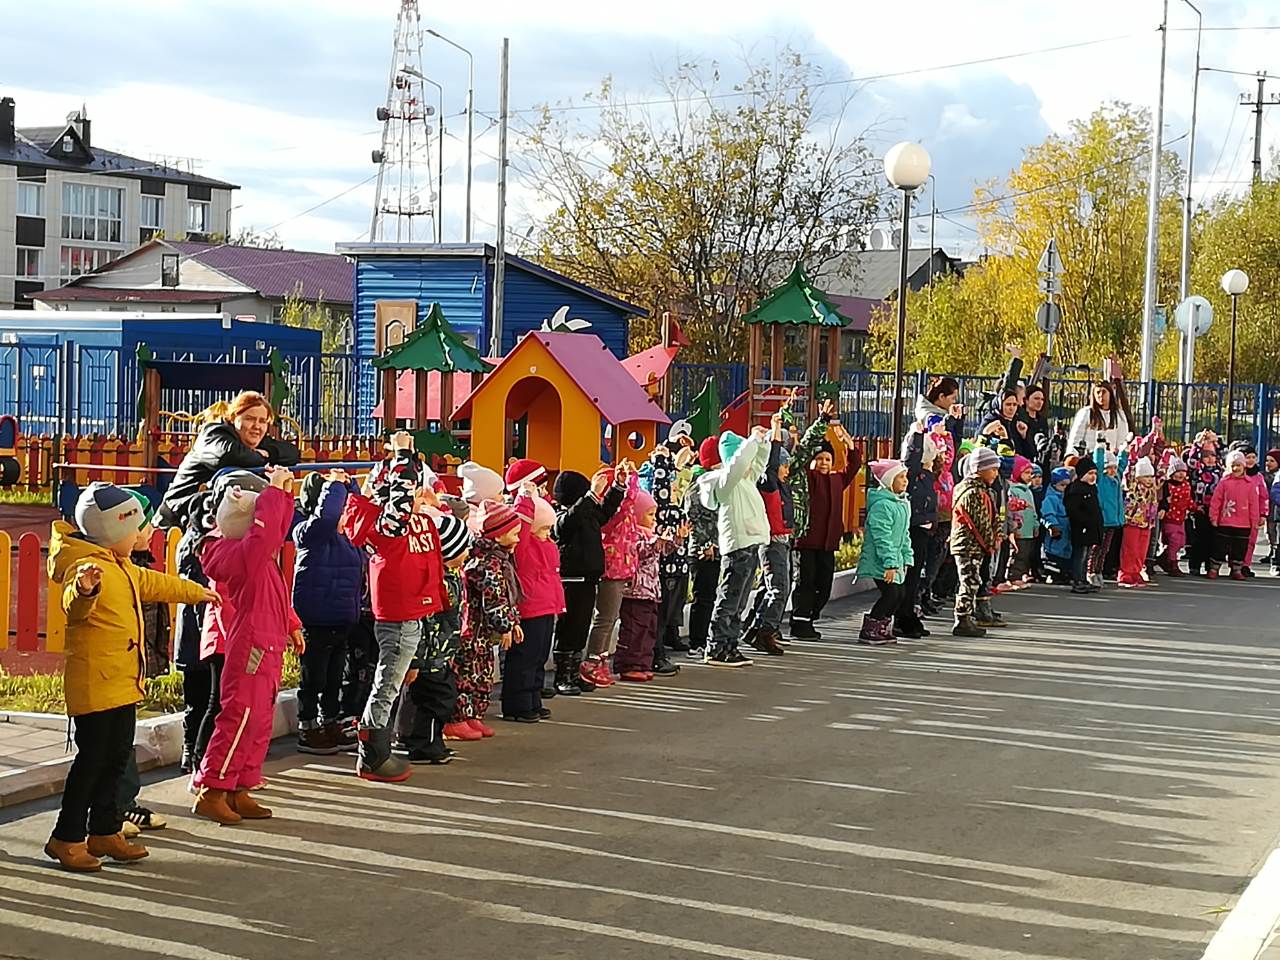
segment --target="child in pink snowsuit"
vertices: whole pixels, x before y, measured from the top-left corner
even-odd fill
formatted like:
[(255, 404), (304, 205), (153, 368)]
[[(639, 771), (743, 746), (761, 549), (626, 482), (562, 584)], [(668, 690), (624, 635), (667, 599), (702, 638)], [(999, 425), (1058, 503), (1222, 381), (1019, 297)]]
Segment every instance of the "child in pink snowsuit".
[(610, 686), (616, 681), (609, 666), (614, 629), (618, 621), (625, 588), (636, 572), (638, 531), (634, 502), (638, 491), (638, 477), (631, 462), (623, 460), (608, 479), (627, 487), (622, 504), (601, 529), (605, 560), (604, 576), (597, 589), (595, 612), (588, 639), (588, 658), (581, 664), (580, 671), (583, 678), (599, 687)]
[(1217, 534), (1217, 543), (1208, 573), (1209, 578), (1217, 578), (1220, 563), (1225, 559), (1230, 566), (1230, 575), (1233, 580), (1245, 580), (1243, 570), (1251, 532), (1255, 532), (1263, 516), (1255, 485), (1246, 472), (1246, 455), (1238, 450), (1232, 450), (1227, 456), (1226, 461), (1229, 471), (1214, 489), (1209, 506), (1209, 518)]
[(205, 544), (201, 557), (203, 568), (230, 601), (231, 615), (222, 617), (226, 632), (225, 662), (221, 679), (221, 707), (208, 748), (192, 781), (199, 791), (192, 812), (223, 824), (271, 817), (271, 812), (251, 798), (249, 790), (262, 781), (262, 767), (270, 743), (285, 646), (302, 646), (301, 624), (293, 610), (278, 558), (293, 517), (295, 504), (286, 489), (293, 479), (286, 468), (269, 468), (270, 487), (256, 495), (234, 487), (227, 491), (218, 509), (218, 530)]

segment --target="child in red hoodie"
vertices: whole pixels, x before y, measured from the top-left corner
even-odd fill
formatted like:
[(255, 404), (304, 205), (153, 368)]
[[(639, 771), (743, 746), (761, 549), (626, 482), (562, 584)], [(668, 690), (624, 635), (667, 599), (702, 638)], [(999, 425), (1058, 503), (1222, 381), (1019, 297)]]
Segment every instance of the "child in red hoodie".
[(1250, 533), (1258, 527), (1262, 517), (1255, 484), (1246, 472), (1247, 465), (1245, 454), (1238, 450), (1233, 450), (1226, 456), (1227, 473), (1214, 489), (1209, 506), (1209, 518), (1217, 534), (1217, 544), (1207, 575), (1210, 579), (1218, 577), (1219, 566), (1224, 559), (1228, 562), (1232, 580), (1245, 580), (1243, 569), (1249, 544)]
[(422, 635), (422, 621), (449, 606), (438, 529), (427, 509), (439, 501), (413, 455), (413, 439), (407, 432), (398, 432), (391, 437), (392, 458), (376, 466), (365, 486), (366, 494), (349, 496), (340, 527), (354, 545), (370, 551), (369, 582), (378, 648), (378, 660), (371, 693), (360, 721), (358, 777), (381, 782), (398, 782), (409, 778), (411, 765), (392, 754), (390, 721), (393, 705), (417, 653)]
[(559, 549), (550, 538), (556, 515), (553, 507), (539, 495), (533, 481), (524, 480), (514, 508), (521, 521), (519, 540), (514, 549), (515, 567), (522, 597), (518, 605), (523, 640), (510, 646), (506, 655), (502, 687), (502, 718), (508, 721), (531, 723), (550, 718), (552, 712), (542, 706), (542, 692), (545, 679), (545, 665), (550, 653), (556, 616), (565, 611), (565, 596), (560, 574)]

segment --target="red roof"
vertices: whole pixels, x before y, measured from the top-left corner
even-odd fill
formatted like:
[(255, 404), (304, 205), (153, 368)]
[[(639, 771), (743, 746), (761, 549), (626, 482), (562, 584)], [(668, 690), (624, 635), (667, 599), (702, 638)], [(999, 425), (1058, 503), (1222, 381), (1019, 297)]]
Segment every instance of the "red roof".
[[(404, 370), (397, 376), (396, 403), (396, 411), (397, 419), (409, 419), (414, 412), (416, 370)], [(440, 391), (441, 375), (429, 376), (427, 391), (427, 419), (441, 420), (440, 409)], [(472, 373), (455, 373), (454, 377), (453, 394), (455, 398), (467, 395), (472, 391)], [(373, 418), (382, 418), (382, 403), (380, 401), (369, 415)]]
[(623, 365), (640, 386), (644, 387), (654, 381), (664, 378), (680, 347), (670, 347), (656, 346), (622, 360)]
[(828, 294), (828, 298), (837, 308), (842, 315), (848, 317), (852, 321), (843, 328), (858, 333), (865, 333), (869, 332), (870, 323), (876, 309), (883, 308), (885, 301), (859, 297)]
[(217, 291), (194, 291), (163, 288), (129, 289), (82, 286), (73, 285), (27, 295), (32, 299), (49, 301), (139, 302), (156, 303), (219, 303), (226, 297), (235, 295)]
[[(501, 363), (499, 369), (518, 355), (527, 341), (537, 340), (561, 368), (583, 392), (609, 424), (618, 424), (633, 421), (644, 421), (669, 424), (671, 419), (651, 400), (625, 367), (596, 335), (585, 333), (556, 333), (534, 331), (527, 334)], [(471, 401), (491, 379), (487, 378), (454, 410), (454, 419), (468, 418)]]

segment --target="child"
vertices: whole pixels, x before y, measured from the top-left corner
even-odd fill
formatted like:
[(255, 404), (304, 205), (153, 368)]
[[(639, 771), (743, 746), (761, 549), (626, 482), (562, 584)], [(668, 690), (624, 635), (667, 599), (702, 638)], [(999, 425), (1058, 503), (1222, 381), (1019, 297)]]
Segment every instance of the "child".
[[(179, 605), (174, 645), (175, 664), (183, 674), (183, 749), (180, 762), (180, 772), (190, 774), (199, 763), (196, 751), (197, 736), (210, 704), (212, 675), (209, 664), (200, 658), (201, 627), (205, 614), (205, 603)], [(200, 492), (188, 502), (188, 525), (179, 541), (176, 552), (176, 568), (179, 576), (203, 586), (209, 585), (199, 561), (199, 550), (214, 524), (210, 492)]]
[(1046, 559), (1055, 566), (1057, 573), (1056, 583), (1072, 582), (1072, 551), (1070, 525), (1064, 502), (1064, 493), (1074, 478), (1074, 472), (1071, 467), (1059, 466), (1050, 473), (1050, 486), (1046, 491), (1041, 510), (1041, 524), (1045, 533), (1044, 548)]
[(862, 456), (854, 441), (839, 424), (835, 425), (837, 436), (846, 448), (846, 463), (843, 470), (834, 472), (834, 450), (824, 435), (838, 418), (834, 402), (826, 401), (817, 419), (806, 432), (793, 453), (793, 478), (800, 477), (804, 481), (793, 484), (793, 493), (803, 491), (804, 509), (800, 508), (801, 498), (797, 495), (797, 536), (794, 547), (799, 571), (792, 607), (790, 634), (795, 639), (820, 640), (821, 636), (815, 625), (829, 599), (834, 573), (835, 553), (844, 534), (844, 502), (846, 490), (853, 482), (862, 463)]
[(345, 470), (332, 470), (325, 474), (310, 472), (303, 481), (299, 507), (303, 517), (291, 535), (297, 547), (292, 602), (302, 624), (306, 648), (300, 660), (297, 751), (308, 754), (331, 755), (350, 748), (351, 743), (342, 726), (340, 694), (347, 654), (347, 639), (360, 618), (364, 571), (363, 553), (338, 529), (349, 493), (353, 492)]
[[(441, 765), (449, 762), (455, 753), (445, 745), (444, 730), (455, 712), (458, 691), (452, 663), (462, 622), (463, 589), (461, 571), (468, 557), (471, 538), (465, 521), (447, 512), (434, 518), (440, 542), (440, 554), (444, 567), (444, 584), (447, 606), (423, 621), (421, 642), (406, 678), (406, 688), (401, 697), (397, 726), (409, 764)], [(455, 739), (482, 740), (482, 734), (467, 727), (467, 735)]]
[(1228, 472), (1216, 486), (1210, 500), (1209, 519), (1217, 534), (1217, 546), (1207, 574), (1210, 579), (1217, 579), (1221, 562), (1225, 559), (1229, 563), (1231, 580), (1246, 580), (1243, 570), (1250, 532), (1257, 527), (1261, 518), (1261, 509), (1257, 498), (1255, 485), (1246, 472), (1246, 456), (1238, 450), (1232, 450), (1226, 457)]
[(701, 477), (721, 465), (718, 436), (704, 438), (698, 449), (698, 464), (691, 470), (691, 488), (685, 499), (686, 517), (691, 529), (690, 547), (691, 587), (692, 601), (689, 613), (689, 658), (698, 661), (705, 659), (719, 576), (721, 560), (718, 547), (717, 511), (703, 505), (696, 489)]
[(911, 639), (919, 639), (930, 635), (917, 612), (922, 570), (926, 564), (938, 519), (938, 498), (934, 466), (941, 455), (935, 434), (927, 434), (924, 422), (917, 420), (913, 424), (903, 444), (903, 464), (906, 470), (907, 493), (910, 510), (909, 536), (913, 562), (903, 571), (906, 578), (900, 581), (901, 604), (893, 616), (893, 634)]
[(514, 549), (514, 564), (520, 587), (519, 616), (523, 641), (509, 646), (505, 662), (502, 687), (502, 718), (507, 721), (533, 723), (550, 717), (550, 711), (543, 708), (542, 693), (546, 662), (550, 653), (556, 616), (565, 612), (565, 592), (561, 580), (559, 551), (550, 537), (556, 517), (553, 507), (539, 495), (533, 480), (523, 480), (515, 507), (523, 526), (516, 529), (519, 537)]
[(1036, 506), (1036, 496), (1033, 486), (1035, 479), (1035, 466), (1023, 456), (1015, 456), (1012, 481), (1010, 488), (1011, 498), (1019, 498), (1025, 505), (1019, 513), (1019, 522), (1015, 534), (1017, 543), (1014, 556), (1010, 564), (1008, 578), (1015, 585), (1026, 582), (1030, 575), (1037, 546), (1040, 521)]
[(1147, 457), (1142, 457), (1135, 463), (1125, 496), (1125, 523), (1121, 548), (1121, 562), (1117, 581), (1120, 586), (1129, 588), (1149, 585), (1146, 576), (1146, 558), (1152, 532), (1156, 525), (1159, 508), (1159, 492), (1156, 484), (1153, 465)]
[(1076, 477), (1068, 487), (1063, 499), (1069, 524), (1072, 552), (1073, 593), (1082, 594), (1097, 592), (1101, 585), (1090, 577), (1090, 559), (1102, 542), (1104, 534), (1103, 516), (1097, 492), (1098, 473), (1096, 459), (1080, 458), (1076, 464)]
[(1260, 519), (1259, 524), (1250, 531), (1248, 547), (1245, 555), (1244, 564), (1241, 571), (1245, 577), (1255, 577), (1252, 567), (1253, 558), (1260, 529), (1269, 512), (1270, 502), (1269, 492), (1270, 486), (1264, 477), (1262, 467), (1258, 462), (1257, 450), (1247, 441), (1234, 441), (1231, 448), (1237, 450), (1245, 455), (1246, 463), (1245, 472), (1254, 486), (1258, 496)]
[(293, 519), (292, 476), (286, 467), (267, 468), (268, 487), (259, 494), (234, 487), (224, 494), (217, 509), (215, 534), (206, 541), (200, 556), (205, 573), (226, 592), (230, 614), (225, 620), (225, 661), (221, 679), (221, 706), (211, 740), (191, 783), (198, 790), (192, 813), (224, 825), (236, 824), (245, 819), (270, 819), (271, 811), (255, 802), (249, 791), (262, 781), (262, 766), (270, 745), (274, 710), (286, 645), (301, 654), (305, 646), (300, 623), (294, 613), (278, 558)]
[(401, 430), (390, 437), (391, 457), (376, 465), (360, 495), (349, 495), (340, 528), (354, 545), (370, 553), (368, 575), (378, 655), (371, 691), (360, 718), (357, 777), (378, 782), (401, 782), (411, 775), (411, 766), (391, 753), (391, 711), (421, 642), (422, 621), (447, 607), (438, 529), (426, 508), (438, 500), (413, 453), (413, 437)]
[(1280, 575), (1280, 502), (1277, 502), (1277, 482), (1280, 478), (1280, 450), (1274, 449), (1267, 451), (1264, 463), (1264, 478), (1269, 494), (1267, 510), (1267, 535), (1270, 548), (1269, 564), (1271, 576)]
[(939, 596), (945, 583), (939, 575), (945, 570), (947, 578), (951, 579), (951, 568), (948, 543), (950, 534), (952, 506), (955, 478), (953, 470), (956, 454), (954, 438), (947, 428), (944, 417), (934, 414), (925, 418), (925, 425), (931, 440), (939, 450), (933, 466), (938, 521), (933, 530), (928, 547), (927, 557), (922, 568), (919, 594), (921, 609), (925, 614), (934, 615), (941, 611)]
[[(489, 706), (494, 676), (493, 645), (499, 644), (507, 651), (525, 641), (520, 622), (519, 606), (522, 596), (512, 554), (521, 537), (521, 518), (511, 506), (493, 501), (484, 501), (475, 516), (476, 535), (469, 558), (464, 567), (465, 610), (460, 645), (455, 661), (458, 679), (458, 700), (451, 726), (467, 725), (485, 737), (492, 737), (495, 732), (483, 722)], [(450, 739), (452, 731), (446, 726), (445, 737)], [(520, 682), (527, 684), (527, 676)]]
[(857, 571), (858, 575), (873, 578), (880, 595), (870, 611), (864, 616), (858, 639), (861, 644), (882, 645), (896, 642), (891, 621), (905, 603), (907, 572), (914, 562), (911, 529), (912, 504), (907, 496), (908, 468), (898, 460), (877, 460), (871, 464), (871, 472), (879, 486), (869, 492), (864, 541)]
[(1179, 554), (1187, 542), (1187, 520), (1195, 505), (1186, 463), (1174, 456), (1166, 466), (1166, 483), (1161, 491), (1158, 515), (1164, 550), (1156, 561), (1172, 578), (1184, 576), (1179, 564)]
[(77, 752), (66, 777), (59, 815), (44, 851), (67, 871), (93, 872), (101, 869), (101, 857), (129, 863), (147, 856), (146, 848), (128, 843), (121, 834), (120, 783), (133, 756), (137, 704), (143, 697), (144, 663), (138, 648), (143, 635), (141, 602), (192, 604), (217, 601), (217, 597), (201, 585), (137, 566), (129, 560), (145, 518), (140, 503), (122, 488), (97, 481), (83, 491), (74, 508), (77, 530), (61, 520), (53, 523), (47, 570), (67, 619), (64, 691), (68, 716), (73, 719)]
[(612, 473), (616, 482), (623, 486), (625, 495), (618, 509), (601, 529), (605, 562), (604, 573), (596, 593), (595, 611), (588, 639), (588, 655), (578, 671), (584, 679), (597, 687), (608, 687), (616, 681), (609, 668), (609, 658), (614, 641), (614, 629), (617, 624), (626, 583), (634, 576), (637, 560), (637, 527), (634, 503), (638, 489), (638, 479), (630, 462), (623, 459)]
[(655, 532), (657, 502), (648, 494), (640, 490), (634, 504), (637, 522), (637, 567), (635, 575), (627, 584), (620, 608), (620, 624), (616, 657), (616, 667), (619, 678), (626, 682), (648, 682), (656, 675), (650, 668), (653, 661), (653, 648), (657, 638), (659, 603), (661, 592), (659, 566), (661, 556), (675, 549), (675, 539), (670, 537), (659, 538)]
[(1214, 490), (1222, 477), (1222, 467), (1219, 461), (1217, 447), (1217, 435), (1210, 431), (1205, 431), (1198, 435), (1187, 452), (1186, 461), (1190, 471), (1190, 479), (1195, 507), (1189, 517), (1188, 546), (1189, 569), (1193, 576), (1202, 572), (1207, 576), (1216, 548), (1216, 537), (1210, 517), (1210, 504)]
[(660, 537), (669, 537), (675, 539), (676, 549), (660, 558), (661, 594), (658, 637), (655, 643), (652, 668), (657, 676), (673, 676), (680, 668), (669, 659), (668, 651), (686, 651), (689, 647), (679, 638), (689, 587), (689, 561), (686, 537), (677, 537), (678, 531), (685, 526), (684, 502), (690, 479), (689, 466), (695, 455), (687, 429), (691, 429), (687, 421), (679, 421), (672, 429), (668, 443), (675, 447), (660, 444), (639, 472), (641, 488), (651, 494), (657, 504), (655, 530)]
[(769, 540), (759, 548), (761, 582), (755, 609), (748, 615), (750, 626), (744, 638), (752, 647), (768, 655), (784, 654), (780, 628), (791, 586), (791, 538), (793, 533), (794, 507), (789, 484), (790, 456), (783, 445), (783, 415), (777, 412), (771, 419), (769, 455), (764, 475), (757, 484), (764, 504), (769, 526)]
[(553, 492), (559, 511), (552, 532), (560, 552), (560, 571), (564, 588), (566, 609), (555, 625), (556, 690), (559, 696), (593, 692), (596, 684), (581, 669), (599, 582), (605, 571), (605, 559), (602, 541), (602, 528), (621, 506), (626, 493), (626, 483), (611, 483), (607, 472), (601, 469), (590, 480), (576, 471), (562, 471), (556, 478)]
[(955, 622), (952, 635), (962, 637), (984, 637), (987, 631), (975, 622), (979, 591), (982, 585), (984, 564), (989, 563), (999, 549), (1001, 523), (992, 486), (996, 481), (1000, 470), (1000, 456), (986, 446), (974, 449), (965, 459), (964, 478), (955, 489), (953, 507), (950, 547), (956, 563), (959, 583), (955, 600)]
[(763, 500), (756, 485), (766, 469), (769, 453), (765, 428), (757, 425), (746, 439), (729, 430), (722, 434), (718, 443), (722, 465), (698, 478), (698, 493), (705, 508), (717, 510), (718, 551), (722, 559), (712, 620), (708, 663), (729, 668), (748, 666), (753, 662), (738, 651), (742, 612), (758, 567), (758, 548), (769, 540), (769, 528)]
[(1109, 577), (1113, 572), (1113, 545), (1125, 526), (1125, 501), (1120, 479), (1128, 470), (1130, 453), (1126, 448), (1118, 454), (1099, 444), (1094, 451), (1093, 457), (1097, 470), (1096, 492), (1103, 519), (1103, 532), (1102, 539), (1090, 556), (1089, 565), (1090, 580), (1095, 585), (1101, 587), (1104, 575)]

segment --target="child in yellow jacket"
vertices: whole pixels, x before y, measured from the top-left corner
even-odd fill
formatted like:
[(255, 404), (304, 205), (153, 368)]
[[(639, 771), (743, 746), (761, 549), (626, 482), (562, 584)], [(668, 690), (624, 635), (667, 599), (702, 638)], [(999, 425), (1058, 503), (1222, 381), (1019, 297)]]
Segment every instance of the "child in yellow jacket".
[(144, 518), (141, 504), (125, 490), (110, 484), (93, 483), (83, 492), (74, 509), (78, 531), (62, 521), (55, 522), (49, 547), (50, 602), (60, 602), (67, 619), (64, 693), (68, 715), (74, 719), (77, 751), (65, 782), (60, 813), (44, 852), (69, 871), (86, 872), (101, 870), (101, 857), (127, 862), (146, 857), (147, 849), (124, 840), (117, 791), (132, 754), (137, 703), (143, 699), (145, 668), (142, 602), (183, 603), (219, 602), (216, 594), (195, 583), (134, 565), (129, 558)]

